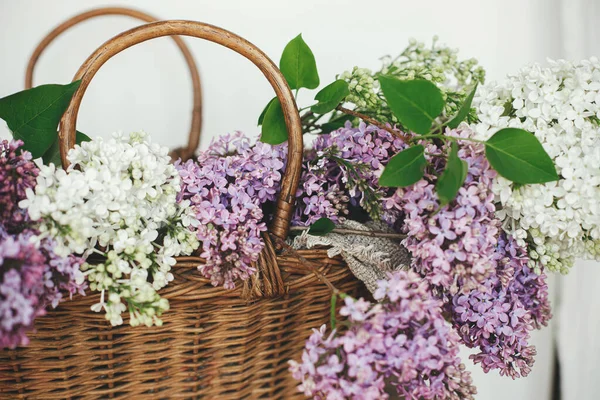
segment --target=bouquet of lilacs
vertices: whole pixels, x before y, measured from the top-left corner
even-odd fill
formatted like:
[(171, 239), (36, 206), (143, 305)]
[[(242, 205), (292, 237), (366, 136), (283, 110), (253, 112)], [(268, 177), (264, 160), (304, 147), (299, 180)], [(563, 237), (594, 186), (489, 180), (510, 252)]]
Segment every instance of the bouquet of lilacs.
[[(476, 391), (457, 354), (460, 343), (480, 350), (472, 357), (487, 371), (494, 369), (513, 377), (528, 375), (536, 351), (528, 342), (530, 330), (546, 325), (550, 315), (545, 274), (532, 270), (526, 249), (515, 237), (503, 231), (492, 186), (499, 174), (521, 185), (557, 180), (558, 176), (550, 158), (532, 134), (519, 128), (500, 131), (484, 143), (464, 123), (477, 121), (471, 106), (477, 84), (483, 82), (483, 73), (472, 60), (457, 62), (455, 52), (439, 45), (425, 52), (423, 45), (413, 44), (397, 59), (386, 63), (375, 75), (360, 68), (345, 74), (315, 95), (316, 104), (305, 108), (302, 117), (304, 132), (320, 134), (305, 156), (293, 223), (324, 234), (346, 219), (381, 220), (407, 237), (403, 243), (414, 257), (410, 272), (394, 274), (380, 283), (373, 303), (334, 291), (331, 301), (344, 297), (342, 331), (320, 329), (310, 338), (301, 363), (292, 362), (291, 369), (305, 395), (317, 398), (386, 398), (384, 388), (387, 383), (406, 398), (470, 398)], [(189, 201), (197, 222), (194, 229), (202, 244), (202, 255), (207, 261), (199, 270), (216, 285), (234, 286), (236, 279), (245, 279), (255, 271), (253, 265), (264, 245), (262, 238), (285, 163), (287, 133), (280, 104), (276, 98), (270, 101), (258, 120), (262, 128), (261, 142), (253, 143), (241, 134), (219, 138), (197, 158), (177, 165), (184, 186), (178, 199)], [(291, 89), (315, 88), (320, 84), (314, 57), (300, 36), (285, 48), (280, 65)]]
[[(472, 128), (480, 121), (471, 104), (484, 75), (474, 60), (458, 61), (455, 52), (435, 43), (431, 49), (413, 42), (397, 59), (384, 58), (384, 65), (376, 74), (360, 67), (342, 75), (315, 95), (316, 104), (306, 108), (301, 117), (306, 132), (319, 134), (306, 157), (294, 224), (322, 228), (324, 219), (331, 221), (329, 229), (348, 218), (359, 220), (381, 220), (406, 237), (402, 242), (413, 257), (408, 272), (398, 272), (379, 282), (373, 301), (353, 299), (334, 289), (332, 303), (343, 297), (341, 330), (336, 329), (337, 316), (333, 305), (331, 331), (321, 326), (308, 340), (301, 361), (291, 361), (291, 370), (305, 395), (315, 398), (386, 399), (391, 386), (401, 397), (413, 399), (472, 398), (475, 389), (457, 354), (459, 344), (479, 350), (470, 357), (486, 371), (496, 370), (513, 378), (528, 375), (534, 362), (535, 348), (529, 342), (530, 332), (546, 325), (551, 317), (544, 263), (532, 252), (527, 241), (505, 222), (507, 211), (499, 197), (499, 181), (532, 191), (543, 185), (552, 186), (560, 178), (540, 139), (516, 125), (497, 126), (492, 135), (482, 137)], [(284, 51), (280, 66), (285, 74), (287, 62), (299, 62), (305, 75), (294, 75), (294, 68), (289, 68), (291, 88), (316, 88), (319, 82), (313, 57), (298, 60), (297, 54), (313, 54), (299, 36)], [(282, 117), (275, 98), (261, 115), (262, 139), (276, 144), (283, 133), (276, 131)]]

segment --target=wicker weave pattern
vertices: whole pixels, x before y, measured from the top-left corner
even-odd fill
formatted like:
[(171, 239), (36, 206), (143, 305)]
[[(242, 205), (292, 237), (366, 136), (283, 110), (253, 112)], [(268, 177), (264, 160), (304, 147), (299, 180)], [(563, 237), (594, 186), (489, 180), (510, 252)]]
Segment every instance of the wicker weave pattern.
[[(360, 285), (340, 258), (329, 259), (324, 249), (277, 253), (269, 235), (265, 235), (265, 248), (257, 263), (257, 273), (233, 291), (212, 287), (195, 268), (204, 261), (197, 257), (179, 257), (174, 270), (175, 280), (160, 293), (170, 301), (171, 309), (163, 316), (164, 326), (151, 328), (122, 326), (111, 328), (103, 316), (90, 312), (90, 306), (98, 301), (97, 296), (79, 297), (62, 305), (36, 321), (37, 332), (30, 335), (31, 343), (28, 347), (9, 351), (0, 351), (0, 397), (10, 399), (94, 399), (98, 398), (145, 399), (201, 398), (206, 399), (293, 399), (302, 397), (288, 371), (287, 359), (298, 358), (311, 329), (328, 322), (331, 291), (317, 276), (324, 277), (339, 289), (355, 297)], [(270, 232), (276, 243), (287, 236), (302, 163), (302, 132), (298, 113), (293, 96), (281, 72), (258, 48), (232, 33), (213, 26), (191, 21), (162, 21), (130, 30), (106, 42), (86, 61), (75, 77), (82, 82), (61, 122), (59, 137), (63, 165), (67, 164), (65, 154), (74, 143), (77, 112), (85, 91), (95, 73), (110, 57), (131, 46), (152, 38), (169, 35), (190, 35), (210, 40), (232, 49), (251, 60), (266, 76), (280, 100), (289, 132), (287, 165)]]
[[(281, 257), (280, 265), (288, 293), (277, 299), (240, 300), (242, 288), (231, 291), (214, 288), (196, 272), (197, 261), (179, 262), (174, 270), (175, 280), (161, 293), (170, 300), (171, 308), (164, 316), (164, 326), (151, 328), (122, 326), (111, 328), (101, 315), (91, 312), (89, 308), (98, 298), (82, 297), (62, 303), (60, 307), (36, 321), (37, 333), (32, 334), (30, 347), (0, 352), (0, 399), (88, 399), (110, 398), (133, 399), (286, 399), (303, 398), (296, 390), (297, 383), (288, 373), (287, 359), (298, 358), (311, 329), (328, 322), (331, 292), (309, 272), (299, 267), (294, 257)], [(327, 259), (324, 249), (300, 251), (303, 257), (321, 264), (321, 270), (335, 286), (352, 294), (356, 289), (356, 282), (340, 259)]]

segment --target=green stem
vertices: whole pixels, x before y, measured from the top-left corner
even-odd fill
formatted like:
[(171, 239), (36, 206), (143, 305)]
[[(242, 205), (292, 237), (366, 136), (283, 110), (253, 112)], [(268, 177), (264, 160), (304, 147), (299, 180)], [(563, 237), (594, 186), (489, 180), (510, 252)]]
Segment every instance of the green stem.
[(408, 143), (410, 140), (410, 138), (402, 133), (364, 114), (346, 108), (339, 105), (335, 109), (341, 112), (363, 120), (368, 123), (376, 126), (381, 129), (386, 130), (394, 136), (400, 138), (403, 142)]
[(92, 249), (93, 252), (102, 256), (107, 257), (107, 253), (105, 252), (103, 252), (95, 248)]
[(458, 137), (448, 136), (441, 134), (427, 134), (425, 135), (415, 136), (411, 139), (412, 141), (424, 139), (428, 138), (445, 140), (456, 141), (456, 142), (461, 141), (468, 141), (485, 144), (484, 143), (486, 142), (483, 141), (471, 138)]
[(331, 300), (330, 316), (330, 320), (331, 330), (334, 330), (336, 326), (336, 309), (337, 297), (337, 293), (334, 292), (332, 295)]

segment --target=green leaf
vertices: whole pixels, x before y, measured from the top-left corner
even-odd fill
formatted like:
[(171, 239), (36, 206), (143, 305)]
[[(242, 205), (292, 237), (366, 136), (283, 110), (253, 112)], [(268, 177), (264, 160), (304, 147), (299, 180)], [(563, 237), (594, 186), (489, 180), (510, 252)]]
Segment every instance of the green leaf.
[[(60, 166), (62, 162), (60, 156), (59, 142), (58, 137), (56, 139), (49, 149), (44, 153), (42, 157), (44, 164), (48, 165), (51, 163), (55, 164), (56, 166)], [(76, 134), (76, 144), (80, 145), (83, 142), (92, 141), (88, 136), (81, 132), (77, 131)]]
[(314, 89), (319, 86), (319, 77), (314, 56), (310, 48), (304, 41), (301, 34), (288, 43), (284, 49), (280, 62), (280, 69), (287, 81), (291, 89), (296, 89), (303, 88)]
[(321, 125), (321, 133), (328, 133), (332, 131), (336, 130), (345, 126), (346, 121), (351, 121), (356, 117), (346, 114), (342, 114), (339, 116), (334, 117), (327, 122)]
[(31, 152), (34, 159), (43, 155), (56, 139), (57, 129), (60, 119), (67, 108), (72, 97), (80, 84), (80, 80), (67, 85), (59, 85), (53, 84), (40, 86), (11, 95), (0, 99), (0, 118), (5, 120), (15, 139), (21, 139), (24, 143), (23, 148)]
[(309, 234), (316, 236), (323, 236), (331, 232), (335, 228), (335, 224), (329, 219), (324, 217), (318, 220), (311, 225), (308, 231)]
[(318, 92), (314, 98), (319, 102), (311, 107), (311, 111), (317, 114), (325, 114), (333, 110), (342, 102), (345, 97), (349, 95), (349, 87), (347, 82), (343, 80), (336, 80)]
[(469, 94), (461, 106), (458, 112), (451, 121), (449, 121), (447, 125), (452, 129), (455, 129), (461, 122), (465, 120), (469, 113), (471, 109), (472, 102), (477, 89), (477, 83)]
[(276, 97), (275, 97), (270, 100), (261, 113), (258, 119), (258, 121), (257, 126), (263, 125), (262, 124), (266, 113), (269, 106), (278, 98)]
[(502, 176), (516, 183), (523, 184), (531, 184), (548, 182), (558, 180), (559, 178), (552, 160), (546, 152), (536, 137), (531, 133), (521, 129), (511, 128), (505, 128), (497, 132), (485, 143), (486, 151), (486, 157), (494, 169)]
[(288, 137), (287, 127), (285, 121), (285, 119), (280, 102), (276, 97), (268, 107), (265, 113), (262, 123), (261, 141), (274, 145), (287, 141)]
[(406, 149), (392, 157), (386, 166), (379, 180), (379, 185), (386, 187), (404, 187), (409, 186), (417, 182), (423, 177), (425, 168), (427, 163), (424, 154), (424, 147), (420, 144)]
[(442, 112), (444, 105), (444, 101), (441, 92), (436, 85), (426, 80), (411, 80), (403, 81), (395, 78), (384, 76), (378, 78), (385, 98), (391, 110), (405, 128), (419, 134), (424, 134), (428, 133), (435, 118)]
[(436, 185), (436, 189), (441, 206), (449, 204), (456, 196), (460, 188), (463, 184), (466, 178), (468, 170), (468, 165), (466, 161), (462, 160), (458, 157), (458, 145), (453, 141), (448, 158), (446, 167), (439, 179)]

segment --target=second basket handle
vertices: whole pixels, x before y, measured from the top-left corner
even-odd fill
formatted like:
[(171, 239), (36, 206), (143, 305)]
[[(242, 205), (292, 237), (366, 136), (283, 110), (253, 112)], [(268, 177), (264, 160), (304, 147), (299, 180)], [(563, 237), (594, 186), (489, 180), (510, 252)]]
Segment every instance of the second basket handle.
[[(65, 21), (50, 32), (45, 36), (35, 49), (30, 58), (27, 66), (25, 80), (25, 88), (28, 89), (33, 86), (33, 76), (36, 64), (41, 55), (48, 46), (61, 34), (72, 27), (82, 22), (99, 16), (116, 15), (128, 16), (146, 22), (156, 22), (158, 19), (146, 13), (133, 9), (121, 7), (104, 7), (87, 11), (80, 14), (76, 15)], [(180, 158), (187, 159), (191, 158), (196, 150), (199, 146), (200, 137), (202, 126), (202, 97), (201, 82), (198, 69), (195, 60), (185, 42), (179, 36), (172, 36), (173, 40), (180, 50), (185, 60), (189, 70), (193, 88), (193, 103), (191, 124), (187, 146), (172, 150), (172, 158)]]
[(67, 153), (75, 144), (77, 115), (84, 94), (92, 79), (102, 65), (113, 56), (130, 47), (154, 38), (175, 35), (198, 37), (224, 46), (242, 55), (258, 67), (272, 86), (281, 104), (288, 132), (288, 157), (274, 216), (270, 230), (272, 234), (281, 239), (285, 239), (288, 233), (295, 201), (295, 194), (299, 183), (303, 153), (303, 139), (301, 123), (294, 97), (282, 73), (265, 54), (250, 42), (224, 29), (200, 22), (180, 20), (171, 20), (152, 23), (128, 30), (104, 43), (92, 54), (80, 68), (73, 80), (82, 80), (60, 122), (59, 140), (61, 159), (65, 169), (69, 164)]

